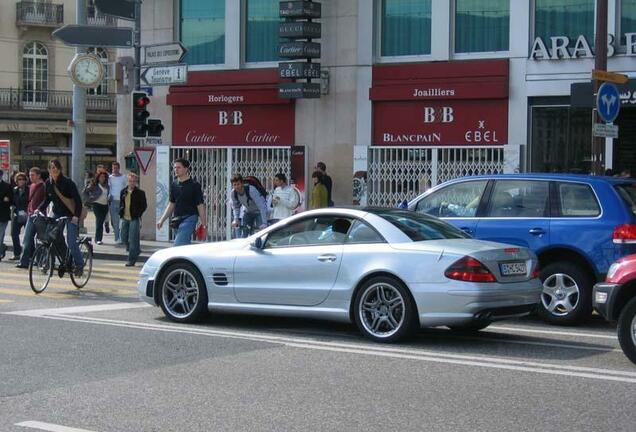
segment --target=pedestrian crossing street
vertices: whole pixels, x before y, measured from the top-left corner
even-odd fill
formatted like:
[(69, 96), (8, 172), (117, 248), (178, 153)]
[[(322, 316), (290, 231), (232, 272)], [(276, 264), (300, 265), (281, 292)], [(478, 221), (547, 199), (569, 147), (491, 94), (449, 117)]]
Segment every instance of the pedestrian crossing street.
[(0, 262), (0, 305), (15, 301), (17, 297), (33, 297), (55, 299), (76, 299), (80, 297), (91, 297), (104, 299), (113, 298), (137, 298), (136, 286), (141, 265), (139, 264), (135, 267), (125, 267), (123, 262), (94, 260), (93, 265), (93, 272), (87, 285), (81, 289), (76, 289), (67, 275), (60, 279), (55, 273), (52, 277), (48, 287), (43, 293), (37, 295), (30, 289), (28, 270), (14, 268), (14, 263)]

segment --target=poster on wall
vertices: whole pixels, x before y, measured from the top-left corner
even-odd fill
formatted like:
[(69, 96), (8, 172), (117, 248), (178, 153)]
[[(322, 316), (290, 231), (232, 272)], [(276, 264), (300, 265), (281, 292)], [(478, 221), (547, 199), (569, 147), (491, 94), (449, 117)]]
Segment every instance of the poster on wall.
[(0, 168), (3, 172), (3, 179), (7, 182), (9, 177), (11, 168), (10, 161), (10, 141), (6, 140), (0, 140)]
[[(156, 148), (156, 220), (158, 221), (161, 217), (165, 209), (168, 205), (169, 198), (170, 178), (170, 163), (169, 146), (160, 146)], [(167, 222), (163, 224), (162, 229), (156, 229), (156, 241), (169, 241), (169, 228)]]
[(291, 166), (290, 185), (294, 187), (300, 192), (301, 202), (296, 211), (297, 213), (307, 209), (306, 202), (307, 191), (305, 178), (306, 168), (305, 146), (295, 146), (291, 148), (291, 161), (290, 159)]

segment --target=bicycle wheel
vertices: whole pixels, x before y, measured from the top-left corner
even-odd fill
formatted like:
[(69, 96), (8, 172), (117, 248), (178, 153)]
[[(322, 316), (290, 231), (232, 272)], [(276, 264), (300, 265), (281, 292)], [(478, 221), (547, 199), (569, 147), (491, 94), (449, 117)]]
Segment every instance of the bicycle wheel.
[(49, 246), (45, 245), (39, 245), (35, 251), (29, 266), (29, 280), (31, 288), (36, 294), (43, 292), (47, 287), (54, 271), (54, 257)]
[(87, 241), (79, 243), (80, 252), (82, 255), (84, 263), (84, 267), (83, 272), (81, 276), (76, 276), (74, 272), (70, 272), (70, 276), (73, 283), (77, 289), (81, 289), (86, 285), (89, 280), (92, 273), (93, 259), (93, 251), (92, 244)]

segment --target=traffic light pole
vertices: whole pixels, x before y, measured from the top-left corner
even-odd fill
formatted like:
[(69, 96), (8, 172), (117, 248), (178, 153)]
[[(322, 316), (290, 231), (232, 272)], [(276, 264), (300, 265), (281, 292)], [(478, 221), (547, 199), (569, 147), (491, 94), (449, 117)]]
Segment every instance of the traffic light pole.
[[(608, 14), (608, 0), (597, 0), (595, 45), (595, 63), (594, 67), (596, 70), (607, 71), (607, 38), (608, 30), (607, 26)], [(595, 137), (593, 132), (594, 124), (602, 122), (596, 110), (596, 98), (601, 82), (597, 80), (593, 80), (593, 92), (594, 98), (592, 114), (592, 123), (591, 170), (594, 175), (604, 175), (603, 163), (608, 163), (603, 160), (605, 154), (604, 150), (605, 138)]]
[[(141, 6), (142, 0), (135, 0), (135, 10), (134, 33), (134, 62), (135, 60), (134, 69), (135, 82), (134, 89), (139, 92), (141, 86), (140, 78), (141, 72)], [(141, 147), (141, 141), (133, 138), (133, 148)]]
[[(80, 191), (84, 186), (85, 159), (86, 143), (86, 90), (74, 84), (73, 88), (72, 139), (72, 144), (71, 177)], [(76, 0), (76, 20), (78, 25), (83, 25), (87, 24), (86, 5), (85, 0)], [(85, 52), (85, 48), (76, 48), (76, 55)]]

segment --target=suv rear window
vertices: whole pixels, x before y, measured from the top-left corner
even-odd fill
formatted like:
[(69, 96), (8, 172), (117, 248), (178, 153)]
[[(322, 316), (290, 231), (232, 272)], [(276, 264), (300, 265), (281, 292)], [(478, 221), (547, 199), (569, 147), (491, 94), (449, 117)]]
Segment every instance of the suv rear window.
[(597, 217), (600, 213), (600, 208), (595, 195), (590, 186), (579, 183), (558, 183), (560, 202), (560, 214), (564, 217)]
[(627, 184), (622, 184), (615, 186), (616, 189), (621, 197), (625, 202), (631, 210), (632, 214), (636, 215), (636, 183), (631, 183)]
[(399, 229), (410, 238), (413, 242), (431, 240), (471, 238), (466, 233), (450, 224), (434, 217), (414, 212), (389, 209), (383, 210), (373, 210), (371, 212), (381, 217), (392, 224)]

